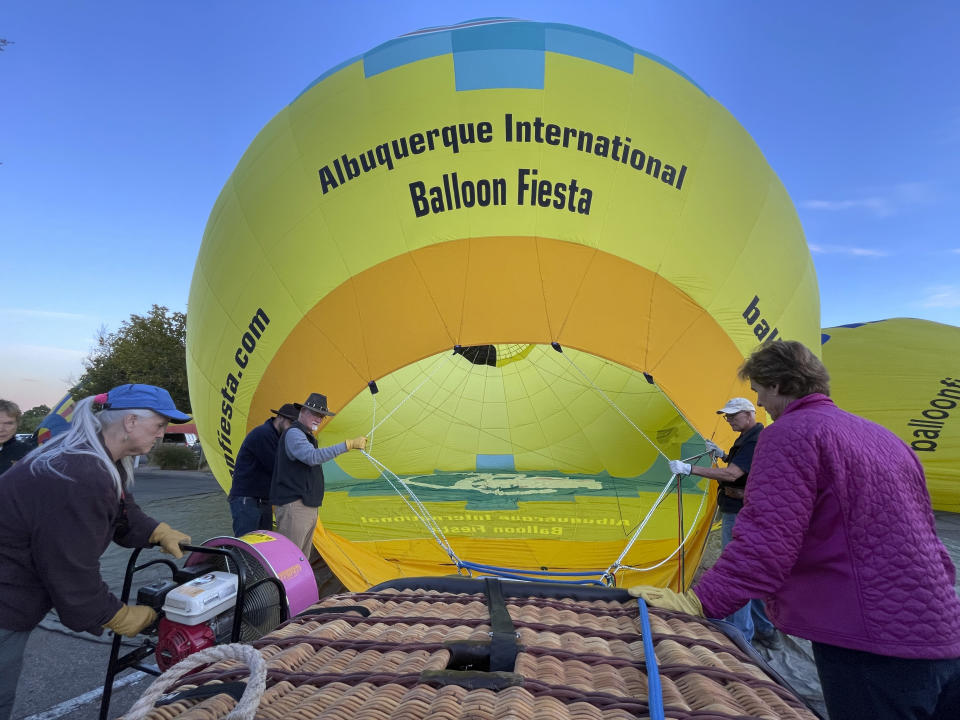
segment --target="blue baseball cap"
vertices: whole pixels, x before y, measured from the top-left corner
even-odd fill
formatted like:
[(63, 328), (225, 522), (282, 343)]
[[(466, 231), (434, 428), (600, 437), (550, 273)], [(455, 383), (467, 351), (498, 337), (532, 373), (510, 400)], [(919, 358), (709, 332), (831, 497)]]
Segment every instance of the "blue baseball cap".
[(116, 410), (121, 409), (148, 409), (171, 420), (182, 422), (190, 421), (191, 417), (177, 410), (169, 393), (164, 388), (143, 384), (126, 384), (111, 389), (106, 395), (106, 400), (103, 404), (106, 409)]

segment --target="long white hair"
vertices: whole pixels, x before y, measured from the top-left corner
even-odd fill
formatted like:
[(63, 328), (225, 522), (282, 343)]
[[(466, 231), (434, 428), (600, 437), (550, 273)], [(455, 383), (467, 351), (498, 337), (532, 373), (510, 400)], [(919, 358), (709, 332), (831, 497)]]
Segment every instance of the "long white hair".
[(157, 414), (148, 409), (125, 409), (94, 411), (93, 406), (94, 397), (87, 397), (76, 404), (69, 430), (51, 439), (32, 451), (24, 460), (32, 460), (32, 471), (51, 472), (67, 479), (74, 479), (63, 471), (69, 469), (71, 455), (88, 455), (100, 460), (113, 478), (118, 499), (124, 490), (133, 486), (133, 456), (122, 457), (119, 461), (124, 470), (123, 478), (99, 436), (105, 430), (122, 421), (125, 416), (133, 414), (139, 417), (150, 417)]

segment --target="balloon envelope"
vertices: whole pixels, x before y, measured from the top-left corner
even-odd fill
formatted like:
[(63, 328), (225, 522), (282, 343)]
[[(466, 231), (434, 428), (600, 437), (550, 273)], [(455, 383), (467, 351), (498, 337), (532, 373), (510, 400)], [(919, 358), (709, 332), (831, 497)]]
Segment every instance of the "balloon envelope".
[(925, 320), (898, 318), (829, 328), (823, 331), (823, 359), (831, 378), (831, 395), (840, 407), (874, 421), (890, 430), (913, 448), (923, 465), (934, 509), (960, 512), (960, 374), (957, 370), (957, 360), (960, 356), (960, 328)]
[(37, 429), (37, 443), (41, 444), (68, 430), (72, 421), (73, 413), (76, 403), (68, 392), (42, 420)]
[[(735, 379), (736, 368), (756, 343), (785, 336), (818, 346), (818, 297), (814, 270), (793, 205), (755, 144), (728, 112), (685, 75), (664, 61), (598, 33), (567, 25), (484, 19), (454, 27), (425, 29), (390, 41), (323, 74), (260, 132), (226, 183), (208, 221), (191, 286), (187, 347), (191, 403), (211, 467), (226, 489), (243, 436), (279, 406), (322, 391), (337, 414), (320, 432), (321, 446), (361, 434), (372, 435), (371, 458), (352, 452), (326, 465), (328, 491), (313, 540), (342, 580), (353, 590), (400, 575), (448, 573), (462, 560), (548, 572), (606, 569), (628, 545), (633, 529), (647, 519), (643, 535), (622, 560), (647, 570), (619, 573), (617, 582), (681, 583), (691, 578), (712, 514), (713, 490), (691, 482), (652, 510), (670, 475), (665, 461), (702, 450), (702, 435), (729, 446), (734, 437), (715, 409), (748, 390)], [(687, 537), (688, 564), (678, 564), (680, 538)], [(395, 476), (411, 479), (395, 491)]]

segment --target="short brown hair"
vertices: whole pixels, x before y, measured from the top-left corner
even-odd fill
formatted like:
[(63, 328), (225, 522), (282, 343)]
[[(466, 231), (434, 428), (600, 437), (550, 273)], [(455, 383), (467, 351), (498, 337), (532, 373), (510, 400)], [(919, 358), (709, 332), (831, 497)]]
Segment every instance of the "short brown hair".
[(739, 369), (738, 376), (741, 380), (751, 380), (760, 385), (768, 387), (777, 385), (780, 394), (798, 398), (815, 393), (830, 394), (829, 385), (829, 374), (822, 362), (809, 348), (797, 341), (775, 341), (766, 344), (755, 350)]
[(19, 423), (22, 413), (18, 405), (11, 401), (0, 399), (0, 413), (6, 414), (14, 418)]

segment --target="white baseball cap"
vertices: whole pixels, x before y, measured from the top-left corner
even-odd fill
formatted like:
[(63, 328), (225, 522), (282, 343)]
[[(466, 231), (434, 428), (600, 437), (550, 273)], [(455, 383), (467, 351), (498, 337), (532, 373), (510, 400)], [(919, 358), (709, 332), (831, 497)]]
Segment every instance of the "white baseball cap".
[(724, 407), (716, 411), (719, 414), (732, 414), (743, 411), (755, 412), (755, 408), (751, 401), (742, 397), (736, 397), (729, 400)]

